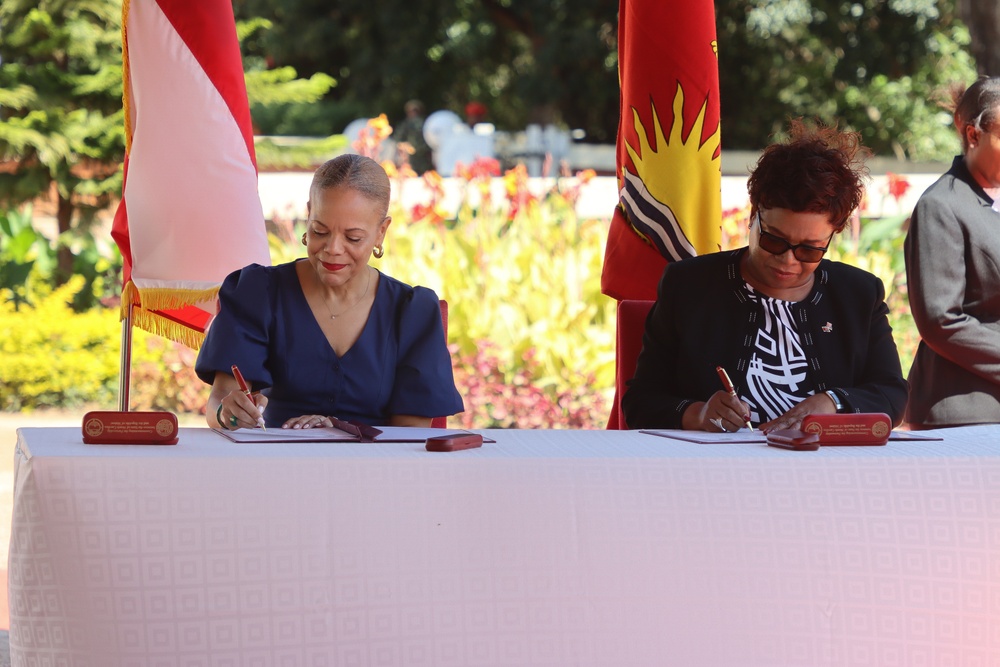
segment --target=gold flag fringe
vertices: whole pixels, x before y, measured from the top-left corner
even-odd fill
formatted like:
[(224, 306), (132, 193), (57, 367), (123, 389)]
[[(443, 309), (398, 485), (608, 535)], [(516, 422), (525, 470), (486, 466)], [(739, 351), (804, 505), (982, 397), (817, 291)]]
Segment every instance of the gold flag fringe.
[(182, 344), (194, 350), (198, 350), (204, 341), (205, 335), (195, 330), (141, 308), (133, 309), (132, 318), (133, 325), (145, 331)]
[(204, 334), (170, 319), (158, 315), (155, 311), (176, 309), (212, 300), (217, 297), (218, 287), (204, 290), (189, 290), (162, 288), (139, 289), (130, 280), (122, 290), (120, 319), (125, 319), (128, 313), (128, 307), (132, 306), (132, 323), (141, 329), (185, 345), (195, 350), (199, 349), (204, 339)]
[(126, 147), (126, 154), (131, 153), (132, 129), (130, 115), (130, 97), (131, 93), (130, 72), (130, 64), (128, 54), (127, 23), (130, 6), (130, 0), (123, 0), (122, 9), (122, 24), (121, 28), (122, 36), (122, 61), (123, 93), (122, 97), (124, 114), (124, 124)]

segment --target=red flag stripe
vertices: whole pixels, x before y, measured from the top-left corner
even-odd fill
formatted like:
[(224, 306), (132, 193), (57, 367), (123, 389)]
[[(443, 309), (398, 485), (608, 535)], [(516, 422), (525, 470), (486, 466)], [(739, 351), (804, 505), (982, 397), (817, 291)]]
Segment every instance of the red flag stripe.
[(232, 6), (229, 2), (177, 0), (155, 0), (160, 8), (222, 96), (241, 130), (251, 160), (256, 167), (252, 125)]

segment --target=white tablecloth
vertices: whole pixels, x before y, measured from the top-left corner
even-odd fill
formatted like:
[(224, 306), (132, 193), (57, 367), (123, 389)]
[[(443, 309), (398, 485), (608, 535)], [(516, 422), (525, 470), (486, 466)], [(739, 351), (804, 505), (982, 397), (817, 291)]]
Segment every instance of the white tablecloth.
[(457, 453), (428, 453), (416, 444), (235, 444), (205, 429), (182, 429), (178, 446), (84, 446), (78, 428), (36, 428), (19, 430), (9, 576), (12, 664), (117, 666), (530, 665), (878, 665), (1000, 665), (1000, 427), (947, 430), (945, 441), (795, 452), (754, 445), (698, 445), (632, 432), (576, 431), (489, 431), (497, 443)]

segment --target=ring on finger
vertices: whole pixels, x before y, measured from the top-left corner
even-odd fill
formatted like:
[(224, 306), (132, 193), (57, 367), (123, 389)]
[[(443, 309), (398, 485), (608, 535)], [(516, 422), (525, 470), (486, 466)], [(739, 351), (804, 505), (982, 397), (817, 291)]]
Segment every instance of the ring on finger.
[(725, 432), (726, 430), (721, 419), (719, 418), (710, 418), (708, 421), (721, 430)]
[(229, 424), (234, 427), (238, 425), (238, 419), (235, 415), (231, 415), (229, 419)]

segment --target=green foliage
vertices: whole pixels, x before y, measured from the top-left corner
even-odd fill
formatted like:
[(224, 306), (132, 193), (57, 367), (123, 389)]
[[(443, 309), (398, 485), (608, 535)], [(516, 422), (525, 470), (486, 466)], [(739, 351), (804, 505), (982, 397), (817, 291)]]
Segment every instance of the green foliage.
[[(420, 97), (429, 109), (449, 108), (460, 113), (468, 100), (477, 99), (490, 106), (490, 120), (505, 130), (521, 129), (529, 122), (550, 122), (586, 131), (588, 141), (614, 142), (618, 121), (617, 3), (610, 0), (561, 1), (420, 3), (386, 0), (375, 13), (359, 0), (320, 6), (309, 0), (241, 0), (235, 3), (237, 17), (264, 16), (274, 27), (245, 45), (247, 55), (276, 67), (291, 66), (306, 74), (326, 72), (342, 84), (319, 105), (293, 105), (253, 115), (265, 132), (279, 134), (327, 134), (341, 130), (354, 119), (388, 111), (392, 122), (402, 119), (404, 101)], [(955, 16), (956, 0), (734, 0), (716, 3), (724, 148), (761, 149), (791, 116), (814, 116), (859, 130), (876, 153), (919, 160), (947, 158), (957, 148), (948, 117), (935, 102), (940, 90), (952, 83), (968, 84), (975, 78), (968, 33)]]
[(29, 206), (20, 211), (13, 209), (4, 211), (0, 209), (0, 293), (7, 297), (15, 309), (30, 303), (31, 293), (29, 278), (33, 271), (37, 274), (50, 275), (54, 267), (55, 257), (47, 239), (36, 231), (32, 225), (32, 208)]
[(81, 182), (109, 178), (107, 172), (92, 178), (72, 172), (71, 167), (84, 157), (117, 165), (124, 155), (121, 107), (121, 58), (120, 3), (96, 0), (65, 3), (4, 0), (0, 4), (0, 22), (4, 27), (4, 38), (0, 45), (0, 57), (5, 65), (0, 70), (0, 97), (4, 104), (4, 121), (0, 135), (0, 157), (19, 161), (19, 173), (15, 177), (31, 177), (35, 186), (20, 191), (11, 186), (9, 177), (4, 180), (0, 196), (17, 203), (40, 194), (54, 180), (64, 196), (71, 196)]
[[(247, 93), (250, 104), (265, 107), (292, 103), (311, 104), (320, 100), (337, 82), (328, 74), (316, 73), (308, 79), (297, 79), (295, 68), (287, 67), (269, 68), (267, 59), (257, 56), (247, 55), (243, 60)], [(237, 22), (237, 36), (243, 49), (252, 49), (257, 42), (274, 25), (271, 21), (259, 17)]]
[(0, 376), (5, 380), (0, 386), (0, 408), (7, 410), (31, 409), (41, 407), (74, 406), (92, 401), (107, 404), (114, 400), (114, 390), (117, 385), (116, 351), (108, 345), (108, 314), (97, 311), (74, 315), (69, 303), (74, 292), (80, 289), (82, 278), (74, 278), (35, 306), (23, 307), (16, 311), (9, 302), (0, 306)]
[(195, 375), (194, 368), (197, 352), (183, 345), (134, 329), (130, 398), (132, 410), (165, 410), (179, 413), (204, 414), (210, 388)]
[(70, 231), (61, 235), (58, 243), (68, 247), (73, 258), (73, 275), (84, 278), (82, 286), (73, 296), (72, 305), (75, 312), (81, 312), (105, 303), (116, 303), (121, 293), (121, 274), (123, 261), (119, 250), (114, 242), (109, 238), (96, 236), (91, 232)]
[[(60, 235), (74, 228), (85, 230), (97, 211), (109, 205), (121, 190), (120, 166), (125, 152), (122, 100), (121, 0), (80, 0), (73, 2), (0, 0), (0, 23), (3, 27), (3, 38), (0, 42), (0, 99), (2, 103), (0, 129), (0, 159), (15, 166), (0, 172), (0, 203), (13, 207), (49, 194), (54, 184), (57, 201), (57, 222)], [(58, 271), (53, 275), (57, 282), (65, 281), (74, 271), (74, 260), (67, 246), (58, 248)]]
[(473, 353), (457, 353), (457, 345), (452, 347), (457, 356), (454, 360), (455, 380), (463, 396), (465, 412), (449, 419), (449, 425), (465, 428), (568, 428), (597, 429), (605, 427), (608, 412), (606, 397), (592, 385), (595, 378), (585, 378), (580, 386), (542, 386), (537, 381), (539, 370), (533, 352), (529, 352), (518, 367), (511, 372), (503, 372), (505, 365), (493, 344), (487, 341), (480, 344)]
[[(243, 58), (246, 89), (256, 134), (314, 136), (331, 135), (320, 139), (305, 139), (289, 143), (278, 143), (271, 139), (257, 139), (255, 147), (258, 169), (311, 169), (324, 160), (343, 151), (347, 143), (345, 137), (334, 135), (325, 127), (326, 119), (321, 123), (315, 123), (315, 117), (322, 113), (322, 99), (336, 84), (336, 79), (319, 71), (307, 79), (298, 79), (295, 69), (289, 66), (273, 68), (269, 66), (269, 59), (250, 53)], [(237, 35), (244, 53), (253, 52), (259, 41), (273, 26), (271, 21), (257, 17), (237, 22)]]
[(54, 245), (33, 227), (32, 206), (21, 209), (0, 210), (0, 294), (8, 298), (15, 308), (32, 304), (38, 299), (48, 296), (53, 286), (59, 247), (66, 249), (72, 259), (72, 274), (80, 279), (72, 284), (79, 286), (71, 301), (75, 311), (79, 312), (117, 298), (121, 290), (120, 276), (122, 261), (120, 253), (110, 238), (98, 237), (88, 230), (71, 230), (60, 235)]
[[(454, 344), (457, 366), (472, 423), (604, 427), (614, 378), (615, 303), (600, 293), (600, 275), (607, 230), (607, 220), (577, 220), (571, 201), (580, 185), (562, 189), (559, 182), (547, 192), (532, 195), (522, 169), (506, 175), (507, 196), (500, 201), (479, 201), (481, 180), (472, 180), (456, 219), (443, 220), (433, 200), (410, 211), (395, 210), (385, 245), (385, 257), (375, 261), (381, 270), (408, 283), (429, 286), (449, 303), (449, 340)], [(472, 380), (490, 388), (477, 395), (470, 385)], [(523, 400), (539, 391), (547, 400)], [(434, 193), (434, 175), (425, 178)], [(490, 372), (474, 371), (486, 364)]]
[[(57, 407), (66, 408), (93, 405), (111, 409), (117, 406), (120, 348), (116, 342), (121, 328), (117, 309), (97, 308), (77, 313), (71, 304), (85, 283), (81, 275), (76, 277), (35, 303), (16, 309), (10, 301), (0, 302), (0, 378), (0, 410), (15, 411)], [(165, 409), (183, 412), (202, 412), (208, 392), (192, 371), (195, 352), (137, 329), (133, 333), (132, 409)]]
[(967, 50), (969, 34), (954, 16), (954, 0), (918, 0), (906, 1), (864, 0), (847, 2), (843, 0), (736, 0), (716, 5), (719, 40), (720, 78), (724, 147), (757, 149), (767, 144), (770, 135), (779, 134), (789, 116), (815, 117), (857, 130), (875, 153), (917, 160), (946, 159), (958, 149), (949, 114), (940, 107), (948, 85), (972, 83), (977, 73)]
[(335, 83), (333, 78), (321, 73), (314, 74), (308, 79), (297, 79), (295, 70), (289, 66), (268, 70), (248, 70), (245, 75), (248, 98), (255, 104), (266, 106), (295, 102), (305, 104), (311, 104), (319, 100)]
[(320, 139), (305, 139), (282, 142), (279, 137), (255, 138), (255, 150), (258, 167), (262, 169), (280, 170), (311, 169), (324, 161), (344, 152), (348, 146), (347, 138), (342, 135), (334, 135)]
[[(245, 45), (245, 53), (271, 61), (277, 67), (290, 66), (307, 75), (323, 71), (341, 82), (328, 98), (334, 104), (324, 107), (325, 121), (321, 134), (339, 132), (354, 118), (375, 116), (387, 110), (401, 120), (405, 101), (421, 97), (429, 110), (448, 108), (460, 113), (468, 101), (475, 98), (490, 106), (490, 120), (503, 129), (523, 128), (528, 122), (551, 122), (585, 130), (591, 141), (614, 142), (618, 111), (617, 40), (617, 0), (532, 0), (528, 2), (417, 2), (386, 0), (373, 12), (370, 3), (358, 0), (319, 4), (308, 0), (238, 0), (234, 5), (237, 18), (264, 17), (273, 23), (273, 29)], [(258, 113), (254, 117), (266, 133), (274, 132), (283, 118)], [(303, 134), (285, 129), (282, 133)], [(311, 117), (318, 125), (323, 119)]]
[(909, 214), (876, 218), (861, 218), (855, 227), (839, 236), (829, 258), (857, 266), (881, 278), (886, 291), (886, 302), (889, 309), (889, 318), (903, 367), (904, 377), (908, 372), (920, 339), (909, 308), (903, 247)]

